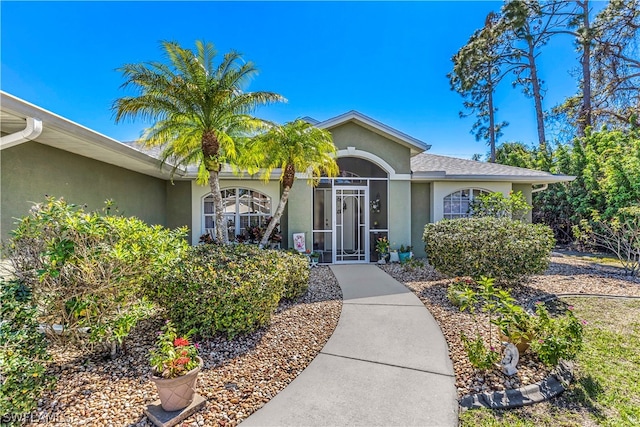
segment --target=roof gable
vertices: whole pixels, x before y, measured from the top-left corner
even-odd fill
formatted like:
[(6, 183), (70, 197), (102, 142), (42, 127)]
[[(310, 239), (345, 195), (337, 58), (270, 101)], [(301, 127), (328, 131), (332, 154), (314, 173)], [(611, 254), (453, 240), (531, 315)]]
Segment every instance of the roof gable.
[(324, 121), (318, 122), (310, 118), (304, 118), (310, 123), (319, 128), (330, 130), (346, 123), (353, 122), (394, 142), (409, 148), (412, 156), (416, 155), (430, 149), (432, 147), (422, 141), (408, 135), (382, 123), (354, 110), (348, 112)]

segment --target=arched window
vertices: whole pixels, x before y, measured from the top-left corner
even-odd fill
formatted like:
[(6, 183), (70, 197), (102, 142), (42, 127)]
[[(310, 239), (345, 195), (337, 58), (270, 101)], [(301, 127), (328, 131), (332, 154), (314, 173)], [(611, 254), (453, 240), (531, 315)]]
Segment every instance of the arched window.
[(452, 219), (470, 216), (473, 200), (481, 195), (489, 194), (489, 192), (485, 190), (474, 188), (470, 188), (457, 191), (444, 197), (444, 219)]
[[(247, 226), (252, 225), (267, 226), (267, 218), (271, 217), (271, 198), (264, 194), (254, 190), (242, 188), (229, 188), (221, 191), (222, 195), (224, 211), (224, 217), (230, 241), (234, 240), (237, 235), (243, 234)], [(204, 233), (215, 237), (215, 213), (213, 195), (208, 195), (203, 200), (204, 228)]]

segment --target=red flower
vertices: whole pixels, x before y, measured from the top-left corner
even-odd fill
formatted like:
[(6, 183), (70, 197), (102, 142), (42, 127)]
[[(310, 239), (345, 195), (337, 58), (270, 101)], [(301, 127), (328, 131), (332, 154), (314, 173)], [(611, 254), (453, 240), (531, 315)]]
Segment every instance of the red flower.
[(180, 337), (176, 338), (175, 337), (174, 343), (173, 343), (175, 347), (189, 346), (189, 342), (187, 339)]
[(190, 362), (191, 359), (188, 357), (181, 357), (176, 360), (176, 364), (181, 365), (185, 365)]

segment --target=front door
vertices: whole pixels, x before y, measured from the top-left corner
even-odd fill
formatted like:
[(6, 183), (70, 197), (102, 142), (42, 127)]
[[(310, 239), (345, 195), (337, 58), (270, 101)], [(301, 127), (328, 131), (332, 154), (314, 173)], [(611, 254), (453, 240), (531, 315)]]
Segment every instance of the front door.
[(369, 240), (368, 232), (369, 228), (368, 201), (368, 186), (333, 186), (333, 200), (335, 201), (333, 213), (333, 244), (334, 250), (333, 263), (353, 263), (360, 262), (365, 263), (369, 262)]

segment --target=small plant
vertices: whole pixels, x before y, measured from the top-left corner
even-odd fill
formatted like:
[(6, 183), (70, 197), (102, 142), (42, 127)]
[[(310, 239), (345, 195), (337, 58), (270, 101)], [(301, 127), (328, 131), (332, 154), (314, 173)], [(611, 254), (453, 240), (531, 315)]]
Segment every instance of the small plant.
[(419, 269), (424, 267), (425, 265), (423, 261), (415, 258), (410, 258), (405, 261), (402, 264), (405, 269), (406, 270), (411, 271)]
[(564, 316), (555, 317), (551, 317), (543, 302), (538, 302), (536, 308), (537, 319), (535, 327), (536, 331), (536, 338), (531, 345), (532, 350), (537, 353), (539, 359), (544, 363), (550, 366), (556, 366), (560, 359), (570, 360), (574, 359), (582, 347), (583, 337), (583, 322), (576, 318), (573, 312), (573, 307), (570, 306)]
[(398, 251), (401, 253), (408, 253), (412, 251), (412, 246), (408, 245), (408, 246), (401, 245)]
[(381, 257), (389, 253), (390, 244), (387, 237), (383, 236), (384, 237), (379, 237), (376, 242), (376, 251)]
[(467, 278), (457, 278), (447, 287), (447, 296), (450, 302), (455, 306), (459, 308), (463, 306), (467, 301), (465, 296), (467, 289), (472, 288), (477, 284), (471, 279)]
[(493, 347), (487, 349), (481, 335), (478, 332), (474, 340), (469, 339), (465, 334), (461, 332), (461, 338), (465, 350), (472, 366), (478, 370), (485, 371), (493, 368), (496, 363), (500, 358), (500, 353), (496, 351)]
[(150, 353), (150, 363), (152, 367), (154, 375), (164, 378), (175, 378), (184, 375), (191, 370), (197, 367), (199, 363), (197, 359), (197, 344), (194, 344), (189, 341), (190, 333), (183, 336), (179, 336), (175, 328), (170, 321), (167, 320), (156, 340), (155, 348)]

